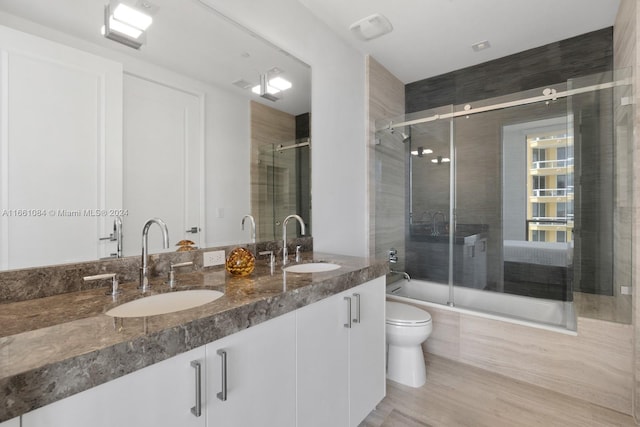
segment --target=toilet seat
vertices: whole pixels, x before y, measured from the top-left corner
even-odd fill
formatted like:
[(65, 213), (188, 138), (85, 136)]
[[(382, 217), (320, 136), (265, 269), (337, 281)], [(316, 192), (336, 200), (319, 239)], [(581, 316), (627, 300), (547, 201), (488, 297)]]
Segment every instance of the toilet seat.
[(416, 307), (406, 304), (388, 301), (386, 303), (386, 323), (390, 325), (401, 326), (423, 326), (431, 323), (431, 315), (427, 312)]

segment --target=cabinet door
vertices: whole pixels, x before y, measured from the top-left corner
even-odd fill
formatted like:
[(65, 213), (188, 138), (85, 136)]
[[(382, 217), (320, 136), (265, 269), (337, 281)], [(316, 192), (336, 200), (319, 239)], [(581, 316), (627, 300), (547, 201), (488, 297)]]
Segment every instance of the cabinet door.
[(375, 407), (384, 398), (386, 384), (385, 359), (385, 278), (381, 277), (350, 290), (353, 304), (353, 325), (350, 332), (350, 359), (349, 363), (350, 369), (350, 426), (357, 426)]
[[(207, 371), (207, 425), (213, 427), (243, 427), (250, 426), (273, 427), (295, 427), (295, 404), (296, 400), (295, 377), (295, 313), (292, 312), (216, 341), (206, 346)], [(223, 365), (223, 351), (226, 358), (226, 371)], [(226, 373), (226, 389), (221, 380)], [(221, 395), (226, 390), (226, 399)]]
[(10, 420), (5, 421), (0, 423), (0, 427), (20, 427), (20, 417), (17, 417)]
[(113, 217), (109, 217), (109, 210), (122, 209), (122, 65), (112, 61), (15, 30), (0, 26), (0, 155), (0, 233), (3, 237), (0, 243), (0, 269), (12, 269), (90, 260), (106, 256), (115, 251), (115, 243), (98, 239), (109, 235), (113, 228)]
[(343, 299), (350, 294), (342, 293), (325, 299), (297, 310), (297, 380), (298, 398), (297, 419), (299, 427), (338, 427), (347, 426), (349, 421), (349, 359), (348, 350), (349, 328), (344, 326), (349, 324), (349, 300)]
[(195, 370), (190, 363), (195, 360), (204, 364), (205, 348), (201, 347), (179, 355), (91, 389), (22, 415), (22, 427), (164, 427), (202, 427), (206, 424), (204, 412), (199, 418), (192, 414), (191, 408), (195, 406), (196, 392)]

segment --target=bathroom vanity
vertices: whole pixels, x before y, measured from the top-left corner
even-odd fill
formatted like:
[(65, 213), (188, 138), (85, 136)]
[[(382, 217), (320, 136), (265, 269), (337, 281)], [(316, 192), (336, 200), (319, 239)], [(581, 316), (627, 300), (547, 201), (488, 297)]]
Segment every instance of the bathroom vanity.
[[(178, 275), (177, 290), (212, 289), (225, 293), (219, 299), (192, 309), (149, 317), (114, 318), (103, 314), (114, 306), (142, 296), (135, 282), (122, 285), (123, 292), (114, 302), (102, 287), (2, 305), (0, 348), (0, 395), (5, 404), (0, 407), (0, 421), (11, 423), (19, 419), (23, 427), (52, 426), (214, 426), (225, 425), (298, 426), (358, 425), (383, 397), (385, 392), (384, 333), (384, 286), (388, 265), (382, 261), (315, 253), (303, 258), (333, 262), (342, 266), (336, 270), (318, 273), (284, 273), (279, 267), (273, 272), (262, 262), (248, 278), (232, 277), (220, 268)], [(153, 278), (151, 294), (169, 292), (161, 277)]]

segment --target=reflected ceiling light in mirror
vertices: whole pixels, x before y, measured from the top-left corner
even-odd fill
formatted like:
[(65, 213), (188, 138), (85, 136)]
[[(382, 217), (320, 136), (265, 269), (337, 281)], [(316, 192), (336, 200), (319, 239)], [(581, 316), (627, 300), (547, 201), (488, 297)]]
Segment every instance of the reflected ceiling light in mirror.
[(431, 159), (431, 162), (436, 164), (440, 165), (444, 163), (449, 163), (450, 161), (450, 159), (446, 157), (441, 156), (437, 156), (436, 158)]
[(154, 19), (148, 14), (142, 8), (149, 11), (158, 9), (147, 2), (137, 4), (125, 4), (124, 2), (112, 1), (104, 8), (104, 25), (102, 28), (102, 33), (105, 37), (118, 42), (138, 50), (146, 41), (146, 31)]
[(423, 157), (424, 154), (432, 154), (433, 152), (433, 150), (427, 148), (426, 150), (424, 147), (420, 147), (416, 150), (412, 150), (411, 153), (412, 155), (420, 157)]
[(279, 98), (275, 96), (275, 95), (292, 87), (292, 83), (285, 79), (281, 77), (276, 77), (267, 81), (268, 73), (260, 75), (260, 84), (252, 87), (252, 92), (264, 98), (274, 102), (278, 100)]
[(273, 87), (279, 90), (279, 91), (283, 91), (291, 88), (292, 87), (292, 83), (285, 79), (281, 77), (277, 77), (272, 79), (269, 81), (269, 86)]

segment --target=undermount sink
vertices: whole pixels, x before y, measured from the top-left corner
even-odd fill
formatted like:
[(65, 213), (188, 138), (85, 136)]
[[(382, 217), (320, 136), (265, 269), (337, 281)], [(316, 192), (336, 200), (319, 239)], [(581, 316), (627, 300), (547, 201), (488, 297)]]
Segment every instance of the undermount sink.
[(310, 263), (307, 263), (291, 265), (287, 267), (283, 268), (284, 271), (292, 273), (310, 273), (325, 272), (335, 270), (341, 267), (340, 265), (332, 263), (322, 262), (314, 262)]
[(119, 305), (104, 314), (114, 317), (143, 317), (171, 313), (196, 307), (209, 303), (223, 296), (223, 293), (215, 290), (185, 290), (183, 291), (173, 292), (145, 297)]

